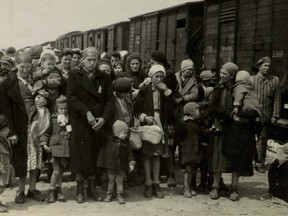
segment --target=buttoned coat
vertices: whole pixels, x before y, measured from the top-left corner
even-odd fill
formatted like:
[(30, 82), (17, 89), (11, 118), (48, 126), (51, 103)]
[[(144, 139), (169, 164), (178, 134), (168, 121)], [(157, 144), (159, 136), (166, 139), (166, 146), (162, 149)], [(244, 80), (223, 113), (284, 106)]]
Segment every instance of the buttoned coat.
[[(89, 78), (86, 71), (82, 68), (70, 72), (67, 84), (68, 111), (72, 129), (70, 147), (70, 168), (72, 172), (89, 176), (95, 175), (99, 150), (107, 135), (109, 127), (112, 123), (112, 119), (114, 114), (114, 98), (111, 81), (108, 75), (100, 73), (99, 71), (94, 71), (93, 78)], [(86, 111), (90, 111), (95, 118), (99, 118), (101, 117), (105, 119), (105, 124), (99, 131), (95, 132), (92, 127), (88, 122), (86, 115)]]

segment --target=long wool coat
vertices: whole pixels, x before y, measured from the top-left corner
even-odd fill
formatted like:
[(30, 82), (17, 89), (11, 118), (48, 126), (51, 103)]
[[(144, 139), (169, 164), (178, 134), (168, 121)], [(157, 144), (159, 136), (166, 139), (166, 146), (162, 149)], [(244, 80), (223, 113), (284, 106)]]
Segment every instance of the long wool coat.
[(5, 115), (9, 122), (9, 129), (10, 131), (8, 136), (18, 135), (18, 140), (17, 144), (13, 146), (13, 151), (12, 162), (14, 166), (15, 170), (15, 177), (25, 177), (27, 173), (27, 136), (28, 120), (29, 118), (24, 105), (23, 99), (20, 93), (17, 76), (13, 74), (5, 80), (1, 86), (1, 90), (2, 94), (1, 95), (2, 99), (1, 101), (2, 113)]
[[(70, 168), (72, 172), (89, 176), (94, 175), (96, 171), (98, 154), (102, 143), (105, 140), (109, 124), (113, 118), (114, 110), (114, 98), (111, 81), (108, 75), (100, 73), (99, 71), (95, 71), (92, 80), (87, 76), (87, 72), (83, 69), (79, 69), (71, 72), (68, 79), (67, 86), (68, 111), (72, 128), (70, 148)], [(101, 117), (105, 119), (105, 124), (99, 131), (95, 132), (89, 124), (87, 120), (86, 114), (87, 110), (91, 112), (96, 119)]]

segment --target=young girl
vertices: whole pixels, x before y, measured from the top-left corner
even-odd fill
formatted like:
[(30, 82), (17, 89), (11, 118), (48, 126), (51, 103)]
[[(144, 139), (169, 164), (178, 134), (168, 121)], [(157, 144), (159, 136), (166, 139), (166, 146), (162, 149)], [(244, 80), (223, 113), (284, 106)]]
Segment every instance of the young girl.
[[(147, 85), (143, 85), (140, 89), (135, 101), (134, 106), (134, 112), (136, 116), (139, 116), (140, 121), (142, 124), (151, 125), (155, 124), (159, 126), (164, 132), (164, 138), (161, 143), (157, 145), (147, 142), (143, 141), (142, 148), (143, 157), (144, 163), (145, 179), (145, 189), (144, 196), (147, 198), (152, 198), (152, 193), (159, 198), (163, 198), (163, 195), (160, 186), (159, 186), (160, 158), (163, 152), (163, 145), (168, 138), (168, 127), (169, 123), (167, 120), (169, 115), (173, 115), (173, 109), (171, 109), (171, 105), (173, 102), (172, 92), (163, 82), (166, 72), (163, 66), (159, 65), (153, 65), (150, 69), (148, 74), (151, 79), (151, 83)], [(153, 182), (151, 176), (151, 172), (153, 172)]]
[(68, 123), (67, 106), (66, 97), (62, 95), (56, 99), (55, 109), (55, 113), (51, 117), (51, 121), (52, 123), (46, 136), (41, 140), (41, 144), (47, 153), (51, 153), (52, 157), (51, 161), (53, 168), (53, 173), (51, 178), (49, 194), (47, 199), (48, 203), (53, 203), (57, 200), (63, 202), (67, 201), (65, 197), (61, 192), (61, 188), (63, 173), (64, 168), (68, 166), (69, 152), (69, 139), (70, 135), (69, 134), (72, 130), (70, 125)]
[(121, 62), (119, 61), (115, 64), (114, 69), (114, 74), (116, 78), (120, 77), (124, 72), (124, 64)]
[(107, 169), (108, 181), (109, 179), (108, 185), (108, 189), (107, 194), (104, 200), (106, 202), (110, 202), (112, 199), (112, 195), (114, 188), (115, 181), (116, 181), (117, 191), (117, 199), (120, 205), (125, 203), (123, 196), (123, 180), (128, 166), (129, 164), (129, 171), (133, 171), (135, 167), (135, 163), (131, 149), (129, 143), (127, 139), (128, 127), (126, 123), (122, 121), (118, 120), (112, 125), (113, 135), (109, 139), (106, 146), (101, 149), (99, 156), (97, 165), (100, 167), (103, 167)]
[[(184, 179), (184, 188), (183, 193), (185, 197), (190, 198), (197, 195), (196, 192), (196, 172), (198, 167), (199, 159), (199, 140), (198, 134), (199, 130), (198, 126), (197, 119), (199, 119), (200, 114), (199, 109), (199, 105), (194, 102), (190, 102), (185, 105), (183, 109), (184, 113), (184, 117), (180, 122), (177, 128), (177, 133), (179, 136), (181, 156), (182, 155), (181, 161), (181, 165), (185, 168)], [(193, 183), (190, 188), (191, 177)]]

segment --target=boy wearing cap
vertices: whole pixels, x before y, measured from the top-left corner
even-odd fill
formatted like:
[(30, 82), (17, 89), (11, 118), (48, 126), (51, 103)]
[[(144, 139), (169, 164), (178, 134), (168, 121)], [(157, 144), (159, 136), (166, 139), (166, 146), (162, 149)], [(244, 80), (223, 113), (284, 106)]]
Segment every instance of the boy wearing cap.
[(262, 108), (263, 115), (261, 120), (262, 126), (262, 130), (257, 144), (257, 148), (258, 156), (257, 161), (259, 164), (256, 168), (257, 171), (264, 173), (266, 168), (264, 167), (266, 155), (267, 141), (270, 135), (271, 124), (275, 124), (280, 116), (281, 102), (281, 96), (279, 78), (270, 74), (271, 63), (271, 59), (268, 57), (263, 57), (258, 60), (257, 67), (259, 68), (259, 72), (254, 76), (252, 76), (252, 82), (254, 86), (256, 95)]
[[(198, 168), (199, 158), (199, 135), (198, 137), (199, 129), (198, 122), (196, 121), (200, 118), (199, 105), (194, 102), (189, 102), (184, 106), (183, 110), (184, 116), (178, 125), (177, 130), (177, 135), (179, 136), (181, 157), (181, 165), (185, 168), (184, 179), (184, 184), (183, 195), (188, 198), (190, 198), (197, 195), (196, 190), (196, 173)], [(192, 179), (192, 186), (190, 184)]]
[(112, 199), (112, 194), (114, 190), (114, 186), (116, 181), (117, 191), (117, 199), (120, 205), (125, 203), (123, 196), (124, 189), (123, 186), (123, 181), (125, 173), (128, 169), (132, 172), (135, 168), (136, 163), (134, 160), (133, 154), (128, 141), (127, 137), (129, 128), (127, 124), (123, 121), (117, 120), (112, 127), (112, 134), (109, 138), (106, 145), (101, 147), (100, 153), (98, 159), (97, 165), (100, 167), (106, 168), (109, 181), (108, 184), (108, 188), (106, 196), (104, 200), (106, 202), (110, 202)]
[(133, 112), (132, 110), (133, 106), (130, 93), (132, 86), (132, 81), (130, 78), (126, 77), (120, 77), (114, 81), (113, 86), (115, 98), (115, 112), (114, 117), (115, 121), (118, 120), (124, 121), (129, 127), (133, 127)]
[(15, 64), (13, 60), (10, 56), (6, 55), (2, 56), (0, 61), (1, 65), (1, 68), (5, 68), (10, 71), (12, 70), (12, 69), (15, 65)]

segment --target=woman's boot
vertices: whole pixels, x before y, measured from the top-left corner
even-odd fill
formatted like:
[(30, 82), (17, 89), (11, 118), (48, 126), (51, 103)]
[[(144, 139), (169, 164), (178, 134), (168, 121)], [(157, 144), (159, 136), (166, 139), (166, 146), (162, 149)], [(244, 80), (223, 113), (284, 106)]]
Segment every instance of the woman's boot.
[(77, 203), (78, 203), (80, 204), (85, 202), (84, 191), (83, 185), (83, 181), (77, 181), (77, 190), (76, 199)]

